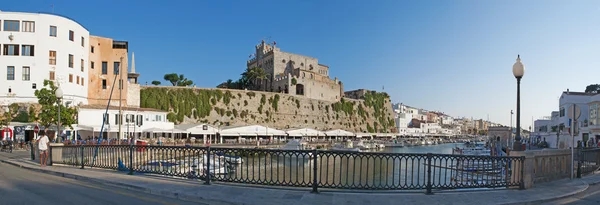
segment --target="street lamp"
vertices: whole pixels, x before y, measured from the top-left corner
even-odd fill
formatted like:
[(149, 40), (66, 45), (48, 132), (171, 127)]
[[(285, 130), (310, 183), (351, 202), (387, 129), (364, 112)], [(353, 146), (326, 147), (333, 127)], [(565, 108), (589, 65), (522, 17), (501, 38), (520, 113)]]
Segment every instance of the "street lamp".
[(57, 141), (60, 134), (60, 132), (61, 120), (60, 122), (61, 116), (61, 109), (60, 111), (61, 105), (61, 100), (63, 96), (63, 92), (61, 88), (59, 87), (58, 87), (55, 92), (55, 95), (57, 99), (58, 107), (58, 115), (57, 132), (55, 141), (56, 139)]
[(520, 81), (524, 74), (524, 66), (521, 62), (520, 55), (518, 55), (518, 59), (517, 57), (515, 64), (513, 66), (513, 74), (517, 80), (517, 103), (516, 124), (516, 133), (515, 140), (513, 146), (513, 150), (517, 151), (521, 151), (522, 149), (521, 143), (520, 128)]

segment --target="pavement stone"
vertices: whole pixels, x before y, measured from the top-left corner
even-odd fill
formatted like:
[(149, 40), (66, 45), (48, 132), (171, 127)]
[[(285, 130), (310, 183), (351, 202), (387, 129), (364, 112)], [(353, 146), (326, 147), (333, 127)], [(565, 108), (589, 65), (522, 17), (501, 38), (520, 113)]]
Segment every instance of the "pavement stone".
[(74, 179), (129, 189), (164, 197), (176, 198), (188, 201), (204, 201), (208, 200), (213, 204), (285, 204), (289, 205), (302, 204), (386, 204), (422, 204), (426, 205), (437, 204), (471, 204), (475, 205), (488, 204), (538, 204), (574, 195), (584, 191), (592, 184), (600, 183), (600, 174), (592, 174), (576, 180), (564, 179), (537, 185), (533, 188), (525, 190), (505, 189), (478, 191), (446, 191), (436, 192), (432, 195), (426, 195), (422, 192), (403, 193), (389, 192), (382, 193), (369, 191), (361, 192), (349, 192), (322, 190), (317, 194), (311, 193), (309, 188), (280, 188), (253, 186), (243, 186), (226, 183), (215, 183), (205, 186), (203, 181), (142, 174), (129, 175), (125, 172), (101, 169), (89, 168), (81, 169), (69, 166), (49, 166), (41, 169), (38, 164), (26, 159), (12, 159), (0, 158), (0, 161), (27, 169)]

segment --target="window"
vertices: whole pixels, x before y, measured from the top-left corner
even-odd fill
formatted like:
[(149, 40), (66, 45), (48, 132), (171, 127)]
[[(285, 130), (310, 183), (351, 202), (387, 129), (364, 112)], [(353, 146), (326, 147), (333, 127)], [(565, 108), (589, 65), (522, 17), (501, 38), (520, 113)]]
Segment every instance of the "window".
[(76, 78), (76, 84), (79, 84), (80, 82), (80, 78), (78, 75)]
[(119, 114), (115, 114), (115, 125), (121, 124), (120, 123), (120, 118)]
[(80, 65), (81, 69), (81, 72), (84, 72), (84, 59), (81, 59), (81, 65), (80, 63), (81, 67)]
[(84, 47), (84, 43), (85, 41), (84, 37), (81, 37), (81, 46)]
[(49, 64), (52, 65), (56, 65), (56, 51), (49, 51)]
[(104, 113), (103, 116), (104, 124), (110, 124), (109, 121), (109, 114), (108, 113)]
[(19, 54), (19, 45), (10, 44), (6, 44), (4, 45), (3, 54), (5, 55), (14, 56), (18, 56)]
[(114, 74), (116, 74), (114, 75), (119, 74), (119, 70), (120, 62), (114, 62)]
[(24, 56), (34, 56), (34, 46), (32, 45), (22, 45), (21, 50), (21, 55)]
[(90, 69), (94, 69), (94, 62), (93, 61), (89, 62), (91, 63), (90, 67), (92, 68)]
[(35, 32), (35, 22), (31, 21), (22, 21), (22, 31), (25, 32)]
[(36, 89), (37, 88), (36, 83), (32, 83), (32, 89)]
[(565, 109), (564, 108), (560, 108), (560, 117), (566, 116), (565, 115)]
[(53, 37), (56, 37), (57, 35), (57, 27), (55, 26), (50, 26), (50, 31), (49, 35)]
[(68, 64), (69, 62), (68, 66), (71, 68), (73, 68), (74, 64), (73, 66), (74, 63), (73, 60), (74, 62), (73, 55), (69, 54)]
[(70, 30), (69, 33), (69, 39), (70, 41), (74, 41), (74, 32)]
[(30, 67), (26, 66), (22, 67), (22, 80), (25, 81), (29, 81), (30, 79)]
[(107, 83), (105, 79), (103, 79), (102, 82), (102, 89), (107, 89)]
[(55, 72), (54, 71), (50, 71), (49, 74), (49, 80), (55, 80)]
[(83, 77), (81, 77), (81, 85), (84, 86), (85, 85), (84, 81), (85, 82)]
[(105, 74), (103, 75), (107, 74), (107, 62), (103, 61), (105, 62), (102, 62), (102, 74)]
[(73, 81), (73, 75), (71, 74), (69, 74), (69, 82), (72, 83)]
[(91, 53), (94, 53), (94, 46), (91, 46)]
[(18, 32), (20, 30), (19, 27), (19, 23), (21, 23), (17, 20), (4, 20), (4, 31), (14, 31)]
[(8, 66), (7, 69), (7, 80), (14, 80), (15, 70), (14, 66)]

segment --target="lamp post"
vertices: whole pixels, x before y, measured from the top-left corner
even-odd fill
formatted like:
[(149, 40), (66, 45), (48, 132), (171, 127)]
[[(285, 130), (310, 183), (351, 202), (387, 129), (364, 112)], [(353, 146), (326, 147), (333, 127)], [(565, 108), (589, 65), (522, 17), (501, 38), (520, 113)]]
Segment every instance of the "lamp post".
[(516, 134), (513, 146), (513, 150), (516, 151), (521, 151), (522, 149), (520, 131), (520, 81), (524, 74), (524, 66), (521, 62), (520, 55), (518, 55), (518, 59), (517, 57), (515, 64), (513, 66), (513, 74), (517, 80), (517, 103), (516, 124)]
[(61, 109), (60, 111), (61, 105), (61, 100), (63, 97), (63, 92), (61, 88), (59, 87), (58, 87), (55, 92), (55, 95), (57, 99), (58, 109), (58, 119), (57, 128), (57, 132), (56, 136), (55, 141), (58, 140), (59, 135), (60, 135), (61, 117)]

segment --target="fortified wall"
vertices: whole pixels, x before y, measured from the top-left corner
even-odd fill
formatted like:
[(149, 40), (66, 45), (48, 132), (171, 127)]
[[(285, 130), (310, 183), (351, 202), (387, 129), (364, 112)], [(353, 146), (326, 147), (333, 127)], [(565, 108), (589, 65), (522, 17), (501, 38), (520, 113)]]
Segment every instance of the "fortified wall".
[(166, 86), (141, 86), (140, 95), (140, 108), (154, 108), (170, 112), (167, 118), (177, 124), (191, 124), (198, 123), (219, 124), (235, 126), (258, 124), (278, 129), (301, 128), (312, 128), (320, 130), (342, 129), (354, 132), (394, 132), (395, 130), (392, 107), (389, 96), (385, 93), (371, 92), (365, 95), (364, 100), (359, 100), (343, 98), (338, 103), (279, 93), (238, 90), (203, 88), (178, 87)]

